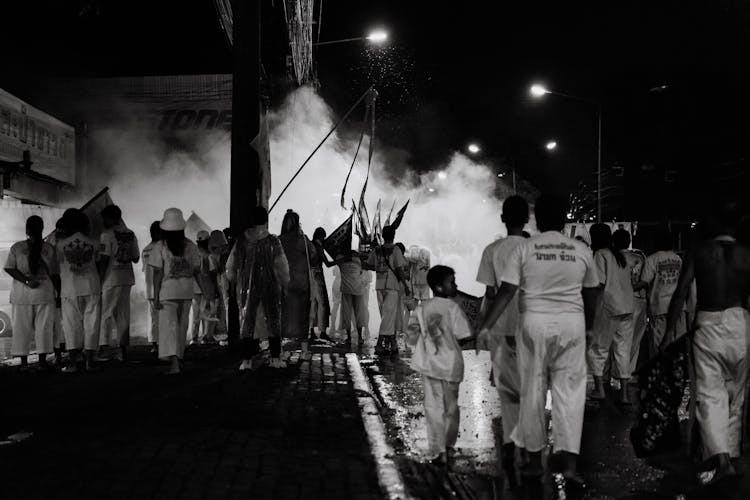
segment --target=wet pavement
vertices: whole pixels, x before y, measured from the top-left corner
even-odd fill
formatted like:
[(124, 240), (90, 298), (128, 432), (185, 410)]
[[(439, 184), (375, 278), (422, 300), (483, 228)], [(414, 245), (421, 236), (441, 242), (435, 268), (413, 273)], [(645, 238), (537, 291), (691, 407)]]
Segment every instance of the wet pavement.
[[(496, 391), (489, 381), (489, 355), (485, 352), (477, 356), (473, 351), (464, 351), (465, 378), (461, 386), (459, 401), (461, 420), (455, 465), (447, 471), (427, 463), (425, 421), (423, 412), (421, 378), (409, 368), (409, 352), (403, 348), (400, 356), (395, 358), (362, 356), (362, 364), (380, 401), (389, 440), (397, 455), (397, 462), (411, 494), (419, 498), (483, 498), (492, 499), (557, 498), (552, 483), (545, 484), (544, 491), (521, 488), (511, 491), (499, 466), (502, 435), (499, 403)], [(639, 499), (712, 498), (750, 498), (750, 478), (700, 489), (695, 481), (695, 467), (681, 452), (647, 461), (636, 457), (628, 439), (637, 406), (622, 408), (609, 399), (601, 404), (590, 404), (586, 409), (582, 450), (579, 468), (587, 482), (586, 499)], [(743, 458), (741, 468), (750, 474), (750, 462)]]

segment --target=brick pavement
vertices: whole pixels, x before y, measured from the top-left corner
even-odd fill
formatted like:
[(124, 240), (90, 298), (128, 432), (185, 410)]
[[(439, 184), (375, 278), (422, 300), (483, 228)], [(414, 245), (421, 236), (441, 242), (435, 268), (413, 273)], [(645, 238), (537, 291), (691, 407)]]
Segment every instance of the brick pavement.
[(382, 497), (344, 356), (340, 353), (293, 354), (287, 370), (260, 369), (251, 373), (238, 373), (238, 361), (218, 352), (203, 354), (192, 352), (183, 375), (175, 378), (162, 375), (163, 367), (152, 363), (108, 366), (102, 373), (78, 375), (20, 373), (9, 369), (0, 369), (0, 435), (23, 429), (35, 432), (32, 438), (16, 445), (0, 447), (0, 490), (3, 498), (139, 498), (179, 499), (206, 498), (281, 499), (373, 499)]

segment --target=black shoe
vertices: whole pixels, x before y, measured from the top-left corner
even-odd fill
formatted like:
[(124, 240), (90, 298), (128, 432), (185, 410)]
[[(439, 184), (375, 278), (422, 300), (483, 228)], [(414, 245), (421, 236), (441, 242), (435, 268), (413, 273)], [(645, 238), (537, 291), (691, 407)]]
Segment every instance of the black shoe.
[(332, 341), (330, 337), (328, 336), (326, 332), (322, 332), (319, 338), (324, 341), (331, 343), (332, 343)]

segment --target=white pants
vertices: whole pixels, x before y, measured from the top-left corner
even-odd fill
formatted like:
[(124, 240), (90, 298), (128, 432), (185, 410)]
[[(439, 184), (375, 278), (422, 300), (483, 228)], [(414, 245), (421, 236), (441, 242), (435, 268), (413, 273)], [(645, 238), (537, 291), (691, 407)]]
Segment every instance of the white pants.
[(150, 325), (148, 333), (148, 343), (158, 343), (159, 321), (159, 311), (154, 308), (154, 299), (148, 299), (150, 318)]
[(453, 447), (457, 441), (460, 417), (460, 412), (458, 404), (459, 382), (450, 382), (423, 375), (424, 397), (425, 412), (429, 453), (434, 454), (445, 452), (447, 447)]
[(520, 406), (521, 374), (519, 370), (516, 341), (516, 337), (503, 336), (498, 349), (493, 358), (493, 370), (495, 386), (498, 392), (502, 418), (503, 444), (513, 443), (512, 434), (518, 423)]
[(517, 348), (521, 373), (521, 398), (518, 425), (511, 435), (515, 444), (532, 452), (539, 452), (546, 446), (547, 434), (545, 407), (548, 389), (552, 397), (552, 422), (555, 452), (562, 451), (579, 454), (586, 395), (586, 372), (585, 325), (583, 313), (546, 314), (525, 312), (522, 316), (522, 329)]
[(191, 300), (166, 300), (161, 302), (162, 308), (159, 312), (159, 338), (158, 345), (159, 357), (164, 359), (176, 356), (181, 359), (183, 357), (187, 338), (188, 324), (190, 317), (190, 312)]
[(377, 290), (377, 297), (381, 318), (381, 322), (379, 332), (379, 336), (391, 336), (395, 335), (396, 329), (396, 318), (400, 311), (399, 304), (399, 291), (385, 289), (383, 290)]
[(53, 352), (53, 335), (55, 307), (55, 303), (26, 305), (12, 304), (12, 321), (13, 329), (11, 351), (12, 356), (29, 356), (32, 339), (36, 344), (36, 354), (45, 354)]
[(89, 350), (97, 350), (99, 346), (100, 320), (101, 314), (101, 296), (96, 295), (62, 298), (62, 325), (68, 350), (84, 349)]
[(698, 329), (693, 340), (696, 381), (696, 417), (700, 427), (704, 454), (705, 459), (721, 453), (727, 453), (734, 457), (739, 457), (745, 389), (748, 376), (747, 347), (748, 312), (739, 307), (716, 312), (698, 311), (696, 321)]
[(589, 368), (593, 375), (599, 377), (603, 376), (604, 368), (610, 353), (610, 348), (614, 347), (614, 374), (619, 378), (625, 379), (630, 377), (631, 349), (634, 330), (633, 314), (613, 316), (605, 308), (600, 308), (597, 312), (594, 327), (593, 341), (588, 350), (587, 359)]
[(342, 294), (341, 302), (342, 316), (341, 328), (351, 333), (353, 322), (357, 333), (361, 332), (361, 329), (366, 326), (364, 314), (367, 306), (364, 301), (364, 296), (360, 295)]
[(66, 341), (63, 333), (62, 324), (62, 312), (61, 308), (55, 308), (53, 327), (53, 344), (55, 348), (64, 345)]
[(197, 341), (200, 336), (202, 307), (204, 306), (203, 298), (203, 294), (194, 294), (191, 304), (191, 341)]
[[(101, 316), (100, 346), (105, 346), (114, 345), (122, 347), (129, 345), (130, 321), (130, 300), (131, 286), (118, 286), (102, 289)], [(114, 329), (114, 336), (111, 335)]]
[(630, 365), (628, 373), (633, 373), (637, 370), (637, 365), (640, 354), (640, 349), (641, 343), (647, 324), (647, 301), (644, 299), (639, 299), (634, 299), (635, 309), (633, 316), (633, 322), (634, 326), (632, 343), (630, 353)]

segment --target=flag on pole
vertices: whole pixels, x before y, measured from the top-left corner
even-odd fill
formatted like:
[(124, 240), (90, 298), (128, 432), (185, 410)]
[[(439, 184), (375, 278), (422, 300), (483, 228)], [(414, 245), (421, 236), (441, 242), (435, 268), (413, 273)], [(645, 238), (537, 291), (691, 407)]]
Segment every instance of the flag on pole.
[(364, 200), (364, 192), (363, 190), (358, 207), (359, 219), (362, 226), (363, 235), (368, 242), (371, 241), (372, 232), (370, 226), (369, 217)]
[[(107, 206), (114, 204), (109, 192), (109, 188), (105, 187), (79, 209), (88, 217), (90, 224), (90, 237), (95, 240), (99, 240), (99, 238), (104, 229), (101, 215), (101, 211)], [(55, 231), (54, 229), (44, 238), (47, 240), (53, 236)], [(122, 225), (127, 227), (123, 221), (121, 221)]]
[(198, 232), (204, 230), (210, 233), (211, 229), (205, 221), (198, 215), (194, 212), (191, 212), (191, 214), (186, 221), (185, 233), (185, 237), (194, 242), (196, 241)]
[(393, 211), (395, 207), (395, 201), (396, 203), (395, 199), (394, 201), (387, 217), (384, 224), (383, 223), (383, 227), (389, 226), (391, 222), (391, 217), (393, 213)]
[(352, 234), (353, 218), (354, 214), (352, 214), (336, 229), (327, 237), (323, 243), (324, 248), (332, 258), (336, 258), (340, 255), (348, 255), (348, 253), (351, 249), (352, 241)]
[(404, 206), (398, 211), (396, 218), (391, 225), (394, 229), (395, 231), (399, 227), (403, 219), (406, 210), (409, 204), (410, 200), (408, 200)]
[(374, 241), (380, 243), (381, 239), (382, 232), (381, 221), (381, 201), (379, 198), (373, 218), (372, 229), (372, 236)]

